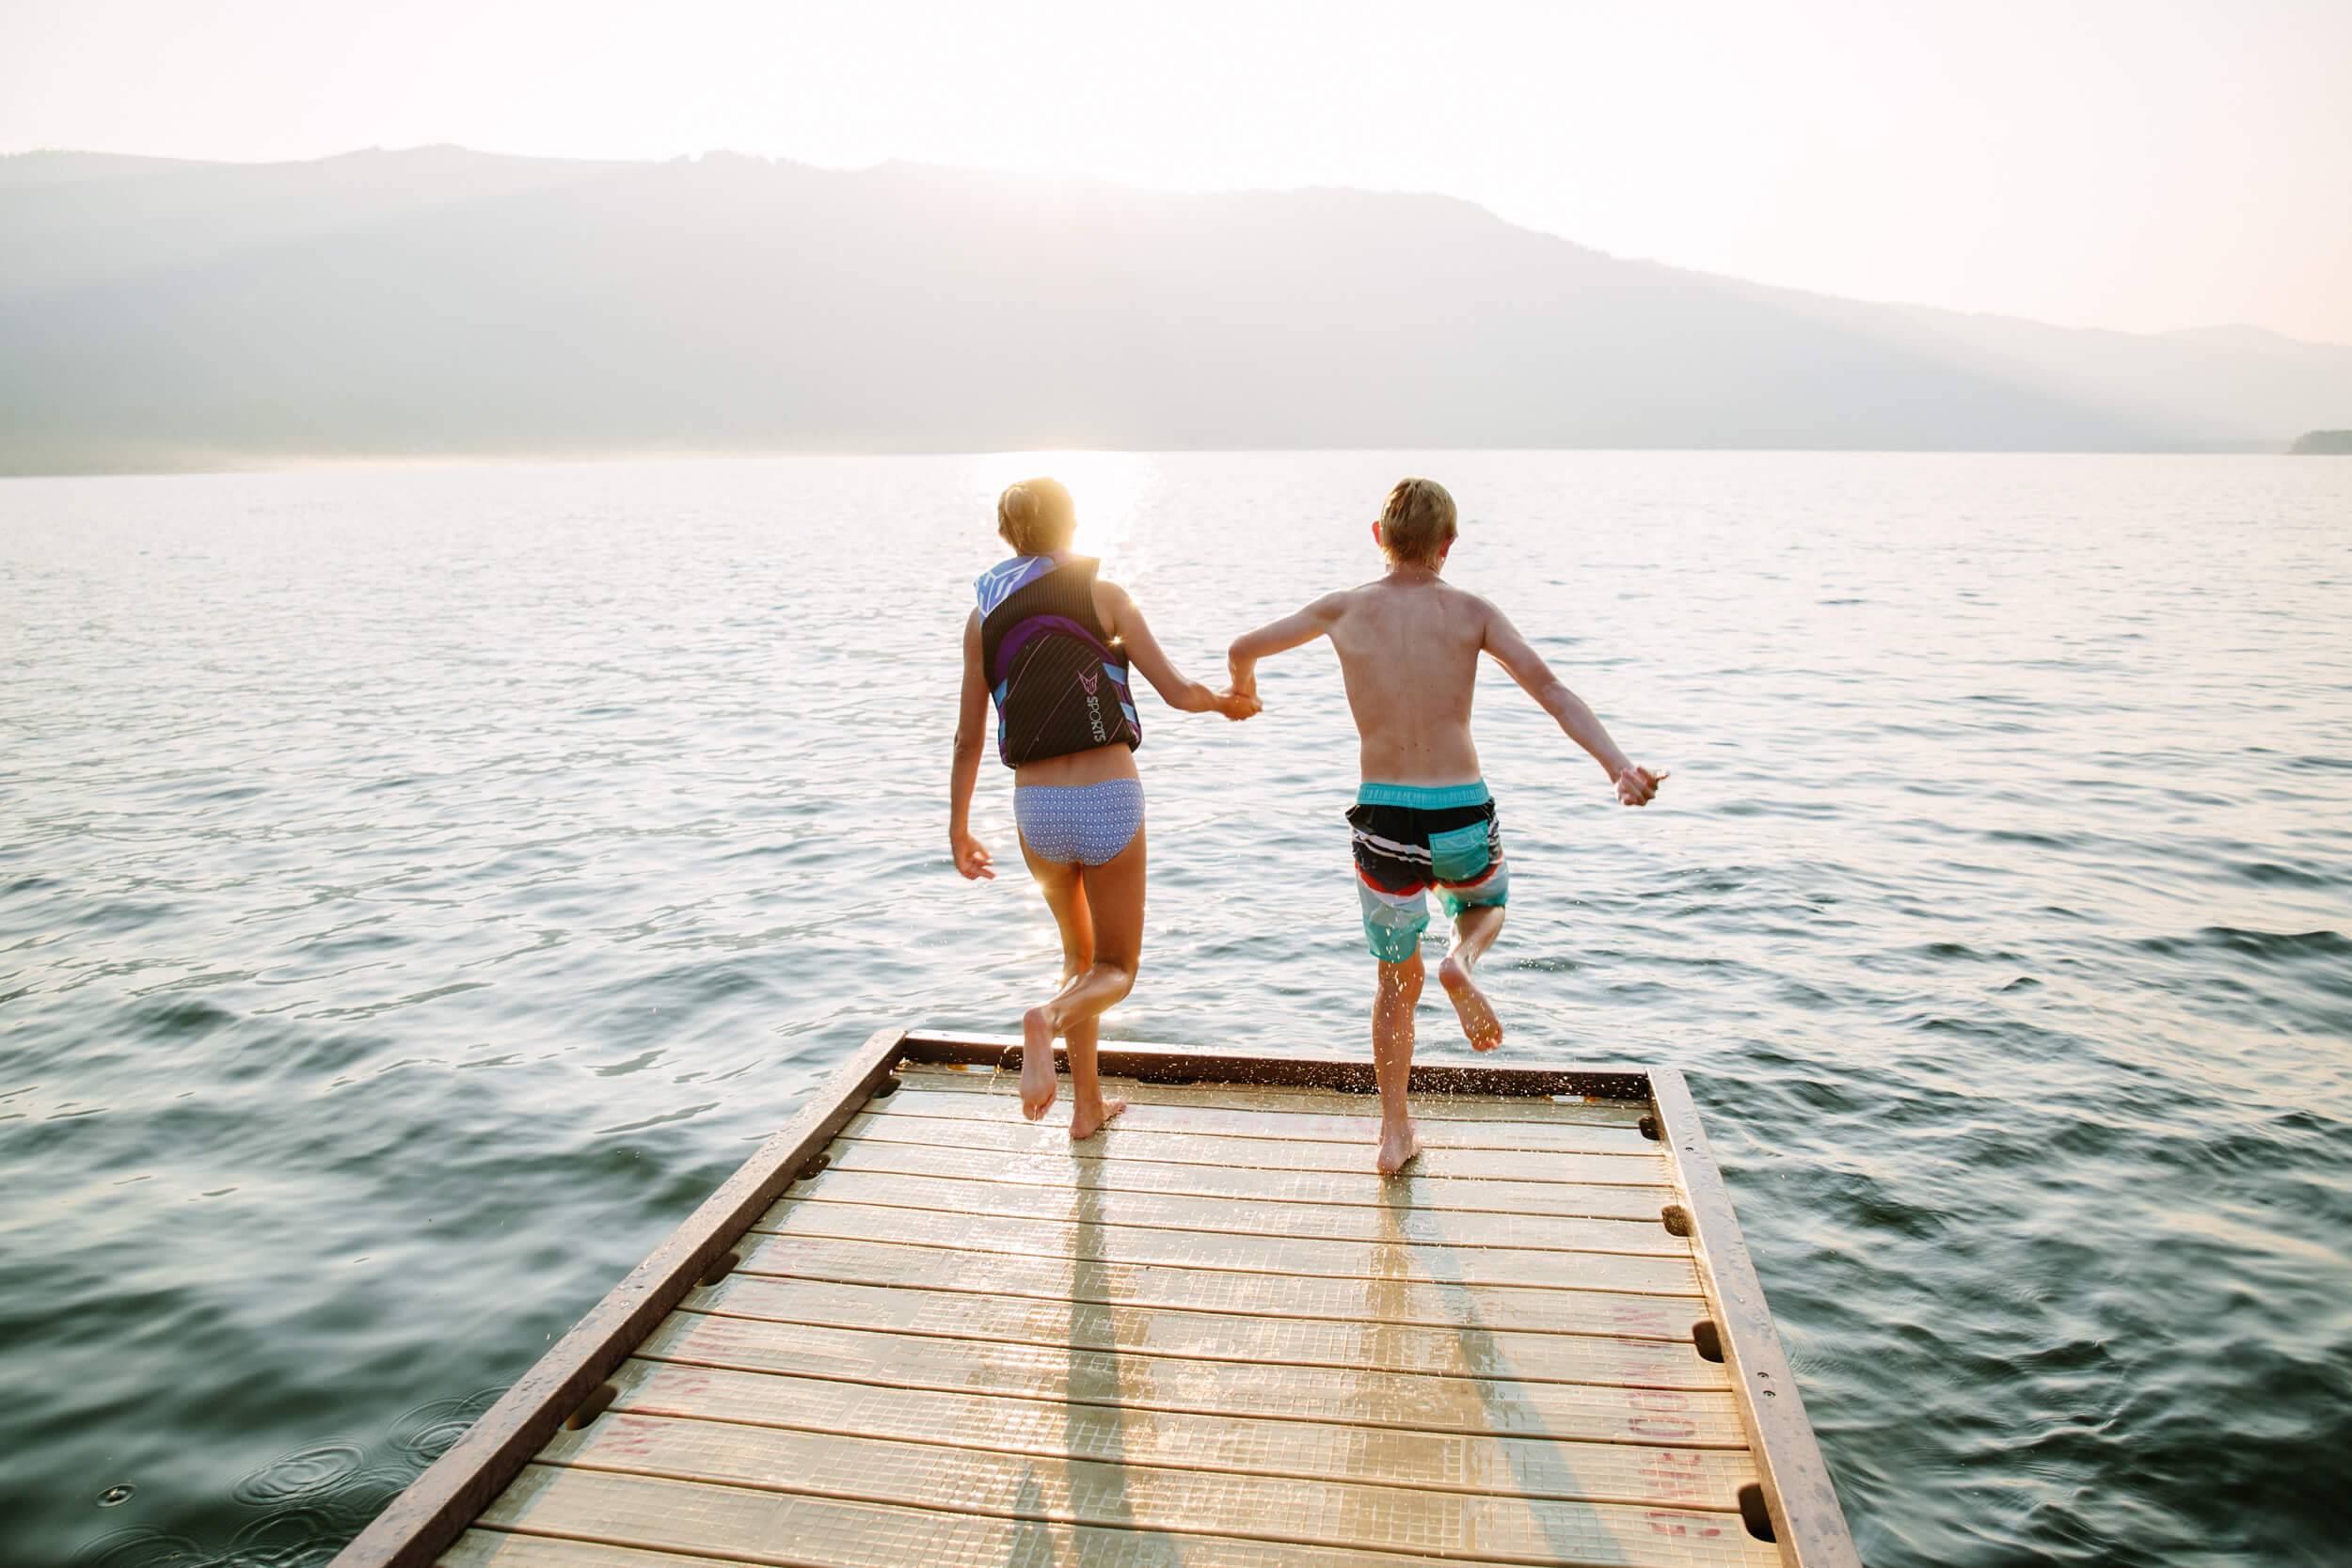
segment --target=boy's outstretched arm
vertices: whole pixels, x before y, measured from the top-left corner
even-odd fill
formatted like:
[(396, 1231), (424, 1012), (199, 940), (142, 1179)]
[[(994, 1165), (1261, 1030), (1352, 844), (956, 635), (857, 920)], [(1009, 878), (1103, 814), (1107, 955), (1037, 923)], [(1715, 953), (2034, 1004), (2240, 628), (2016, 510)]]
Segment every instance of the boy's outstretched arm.
[(1158, 643), (1140, 610), (1124, 590), (1097, 580), (1098, 609), (1107, 610), (1107, 629), (1120, 641), (1133, 665), (1141, 671), (1169, 706), (1184, 712), (1217, 712), (1236, 722), (1250, 717), (1260, 710), (1254, 696), (1234, 691), (1218, 692), (1180, 673)]
[(1255, 665), (1260, 659), (1304, 644), (1328, 633), (1343, 608), (1344, 593), (1329, 594), (1295, 612), (1243, 635), (1232, 643), (1229, 650), (1229, 668), (1233, 690), (1256, 700)]
[(1488, 605), (1484, 647), (1560, 725), (1564, 732), (1602, 767), (1613, 783), (1622, 804), (1644, 806), (1654, 797), (1660, 782), (1669, 776), (1665, 771), (1653, 771), (1634, 765), (1614, 742), (1594, 711), (1563, 683), (1500, 610)]

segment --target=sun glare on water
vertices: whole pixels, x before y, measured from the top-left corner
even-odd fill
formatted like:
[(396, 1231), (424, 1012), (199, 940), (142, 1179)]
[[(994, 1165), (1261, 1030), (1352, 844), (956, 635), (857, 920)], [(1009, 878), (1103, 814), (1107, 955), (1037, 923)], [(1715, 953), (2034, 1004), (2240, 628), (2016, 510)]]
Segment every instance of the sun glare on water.
[(974, 459), (970, 490), (983, 515), (993, 517), (996, 499), (1005, 486), (1024, 478), (1051, 477), (1060, 480), (1071, 491), (1078, 515), (1073, 546), (1080, 553), (1103, 558), (1106, 571), (1132, 560), (1139, 507), (1158, 479), (1158, 467), (1149, 454), (1097, 451), (1025, 451), (985, 454)]

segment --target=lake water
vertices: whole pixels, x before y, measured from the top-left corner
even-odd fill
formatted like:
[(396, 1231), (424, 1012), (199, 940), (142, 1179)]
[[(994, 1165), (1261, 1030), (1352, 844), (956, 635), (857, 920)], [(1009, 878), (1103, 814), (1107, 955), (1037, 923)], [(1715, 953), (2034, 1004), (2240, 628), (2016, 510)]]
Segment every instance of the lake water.
[[(2352, 1522), (2352, 463), (2268, 458), (1380, 453), (845, 459), (343, 470), (0, 483), (0, 1560), (11, 1565), (321, 1562), (675, 1224), (870, 1030), (902, 1021), (1006, 1032), (1055, 971), (1053, 927), (1019, 868), (1004, 771), (986, 771), (977, 821), (1014, 874), (967, 886), (946, 858), (945, 787), (961, 627), (1002, 482), (1043, 467), (1073, 483), (1084, 532), (1188, 672), (1216, 676), (1232, 633), (1375, 567), (1365, 526), (1391, 480), (1422, 469), (1449, 482), (1468, 518), (1451, 576), (1499, 599), (1639, 759), (1676, 773), (1653, 809), (1615, 809), (1601, 777), (1498, 672), (1481, 688), (1480, 738), (1514, 863), (1514, 906), (1491, 972), (1514, 1061), (1654, 1060), (1690, 1072), (1864, 1556), (1874, 1564), (2344, 1562)], [(1333, 661), (1321, 646), (1266, 667), (1263, 718), (1240, 727), (1144, 705), (1153, 873), (1144, 973), (1105, 1035), (1266, 1049), (1360, 1050), (1370, 990), (1342, 824), (1355, 757)], [(1422, 1015), (1426, 1056), (1466, 1056), (1435, 987)]]

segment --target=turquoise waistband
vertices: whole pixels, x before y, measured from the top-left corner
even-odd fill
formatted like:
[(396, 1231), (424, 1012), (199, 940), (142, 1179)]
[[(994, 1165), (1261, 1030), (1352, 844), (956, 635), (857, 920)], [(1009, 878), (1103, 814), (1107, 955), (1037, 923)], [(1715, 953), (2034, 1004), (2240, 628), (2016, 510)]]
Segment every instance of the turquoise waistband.
[(1484, 804), (1492, 800), (1487, 787), (1481, 780), (1470, 784), (1445, 786), (1421, 786), (1365, 782), (1360, 784), (1357, 800), (1359, 804), (1398, 806), (1424, 810), (1443, 809)]

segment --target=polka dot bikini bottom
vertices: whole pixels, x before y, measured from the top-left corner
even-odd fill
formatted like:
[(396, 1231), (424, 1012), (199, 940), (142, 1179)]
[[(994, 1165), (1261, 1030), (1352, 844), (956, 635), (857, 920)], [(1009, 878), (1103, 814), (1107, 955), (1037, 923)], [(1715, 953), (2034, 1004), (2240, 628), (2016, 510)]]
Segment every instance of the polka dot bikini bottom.
[(1139, 779), (1115, 779), (1086, 785), (1015, 785), (1013, 804), (1021, 839), (1037, 858), (1052, 863), (1103, 865), (1125, 849), (1144, 825), (1144, 800)]

